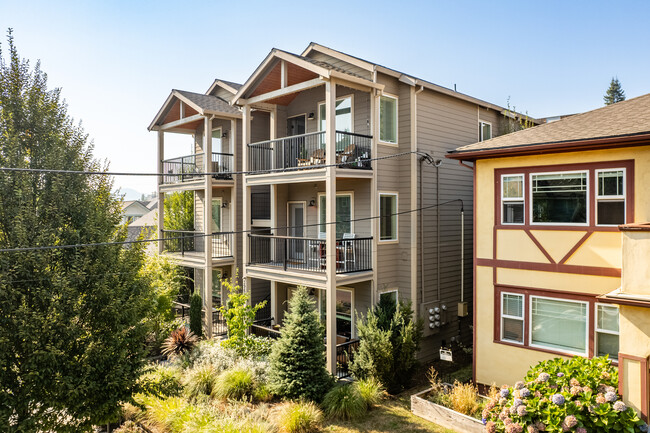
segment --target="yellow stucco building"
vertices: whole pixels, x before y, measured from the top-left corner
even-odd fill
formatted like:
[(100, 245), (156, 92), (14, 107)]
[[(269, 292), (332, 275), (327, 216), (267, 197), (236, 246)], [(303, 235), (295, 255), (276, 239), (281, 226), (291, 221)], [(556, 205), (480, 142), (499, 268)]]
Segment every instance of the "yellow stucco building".
[(609, 356), (619, 366), (619, 390), (625, 400), (647, 420), (649, 388), (648, 359), (650, 355), (650, 197), (650, 94), (591, 111), (460, 148), (447, 156), (465, 164), (473, 162), (475, 192), (474, 252), (474, 381), (480, 384), (512, 384), (524, 376), (529, 367), (543, 360), (561, 356)]

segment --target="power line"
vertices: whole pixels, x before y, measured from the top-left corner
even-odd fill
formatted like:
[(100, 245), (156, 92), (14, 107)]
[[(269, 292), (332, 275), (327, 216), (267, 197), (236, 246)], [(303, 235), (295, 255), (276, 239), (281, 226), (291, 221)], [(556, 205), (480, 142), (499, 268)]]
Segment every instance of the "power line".
[[(52, 250), (79, 248), (99, 246), (107, 246), (124, 245), (176, 240), (185, 240), (189, 237), (172, 237), (170, 238), (140, 239), (129, 241), (121, 241), (79, 244), (63, 245), (57, 245), (30, 247), (10, 248), (0, 249), (0, 253), (22, 252)], [(401, 215), (425, 210), (457, 202), (461, 202), (461, 213), (464, 209), (464, 203), (462, 199), (454, 199), (440, 203), (380, 216), (373, 216), (330, 222), (316, 223), (294, 226), (285, 226), (266, 228), (264, 230), (280, 230), (296, 228), (318, 227), (319, 226), (352, 222), (364, 221)], [(198, 233), (194, 234), (191, 238), (199, 238), (218, 235), (241, 234), (259, 232), (259, 229), (243, 230), (226, 232)]]

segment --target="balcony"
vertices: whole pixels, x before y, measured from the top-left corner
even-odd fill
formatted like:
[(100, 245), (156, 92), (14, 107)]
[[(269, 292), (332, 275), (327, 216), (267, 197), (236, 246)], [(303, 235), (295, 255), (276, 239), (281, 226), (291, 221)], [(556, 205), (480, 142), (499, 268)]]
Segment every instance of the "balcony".
[(213, 259), (233, 258), (233, 249), (234, 233), (216, 233), (205, 235), (199, 232), (192, 231), (170, 230), (163, 230), (163, 252), (176, 256), (191, 258), (198, 258), (204, 256), (205, 246), (204, 240), (206, 236), (210, 238)]
[[(296, 170), (314, 168), (318, 168), (326, 164), (325, 131), (320, 131), (256, 143), (248, 144), (248, 170), (260, 175), (266, 171), (285, 170)], [(357, 134), (341, 131), (336, 131), (336, 162), (340, 168), (368, 170), (372, 169), (371, 159), (371, 146), (372, 136)]]
[[(163, 184), (174, 184), (196, 180), (203, 179), (203, 163), (204, 153), (198, 153), (196, 154), (163, 160)], [(212, 153), (212, 158), (211, 173), (219, 173), (212, 176), (214, 179), (225, 180), (232, 180), (231, 172), (234, 166), (233, 162), (234, 158), (233, 154), (223, 153)]]
[[(249, 257), (248, 264), (252, 266), (259, 265), (298, 271), (325, 272), (326, 268), (326, 240), (316, 238), (299, 238), (295, 237), (249, 234)], [(345, 238), (336, 240), (336, 274), (344, 274), (372, 270), (372, 236), (362, 238)]]

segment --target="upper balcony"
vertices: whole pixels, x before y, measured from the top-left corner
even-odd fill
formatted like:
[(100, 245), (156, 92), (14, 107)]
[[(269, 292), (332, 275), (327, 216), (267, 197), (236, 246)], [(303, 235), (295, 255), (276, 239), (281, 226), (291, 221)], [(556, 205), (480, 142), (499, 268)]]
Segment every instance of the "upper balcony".
[(205, 261), (205, 242), (206, 236), (209, 240), (210, 250), (210, 256), (213, 264), (218, 263), (226, 263), (234, 260), (234, 233), (230, 232), (213, 233), (207, 235), (197, 231), (175, 230), (163, 230), (163, 252), (175, 259), (186, 264), (190, 264), (203, 265)]
[[(204, 174), (204, 153), (198, 153), (170, 159), (163, 160), (163, 185), (176, 184), (190, 182), (201, 181), (205, 178)], [(219, 153), (213, 152), (211, 158), (211, 165), (210, 172), (215, 174), (212, 175), (213, 179), (218, 180), (232, 180), (232, 174), (234, 163), (234, 158), (233, 154), (227, 153)]]
[[(248, 145), (248, 169), (251, 176), (280, 171), (292, 171), (323, 168), (326, 164), (325, 131), (320, 131), (254, 143)], [(359, 134), (343, 131), (336, 131), (336, 159), (337, 168), (346, 169), (371, 170), (371, 146), (372, 136)]]

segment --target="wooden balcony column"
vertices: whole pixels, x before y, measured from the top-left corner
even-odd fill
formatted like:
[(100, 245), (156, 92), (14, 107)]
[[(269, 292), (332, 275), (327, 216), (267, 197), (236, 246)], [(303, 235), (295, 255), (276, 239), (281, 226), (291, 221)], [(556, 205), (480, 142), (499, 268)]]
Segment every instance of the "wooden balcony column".
[[(157, 189), (158, 197), (157, 212), (158, 210), (157, 236), (158, 240), (163, 238), (164, 220), (164, 194), (159, 187), (163, 184), (164, 177), (162, 176), (158, 176)], [(157, 173), (163, 173), (164, 147), (164, 130), (158, 130), (157, 164)], [(158, 241), (158, 253), (162, 254), (164, 245), (163, 241)]]
[[(211, 236), (203, 236), (205, 257), (203, 302), (205, 309), (205, 323), (206, 335), (209, 339), (212, 335), (212, 240)], [(203, 137), (203, 148), (204, 152), (203, 165), (204, 174), (212, 172), (211, 156), (212, 154), (212, 120), (213, 116), (204, 116)], [(203, 233), (208, 235), (211, 231), (212, 223), (212, 176), (204, 175), (204, 188)]]
[(326, 272), (327, 279), (326, 290), (326, 345), (327, 369), (332, 374), (336, 374), (336, 265), (336, 193), (337, 189), (336, 180), (336, 170), (334, 166), (336, 159), (336, 129), (335, 124), (336, 116), (335, 112), (336, 98), (336, 80), (330, 79), (325, 84), (326, 134), (325, 132), (326, 154)]
[[(242, 226), (244, 231), (242, 234), (242, 267), (241, 274), (244, 279), (242, 284), (247, 287), (249, 286), (246, 282), (247, 266), (250, 256), (249, 250), (248, 231), (251, 225), (250, 189), (246, 184), (245, 179), (248, 175), (241, 176), (242, 182), (242, 214), (243, 222)], [(242, 166), (246, 171), (249, 166), (248, 162), (249, 154), (249, 150), (248, 146), (251, 141), (251, 106), (245, 103), (242, 108), (242, 156), (243, 162)]]

